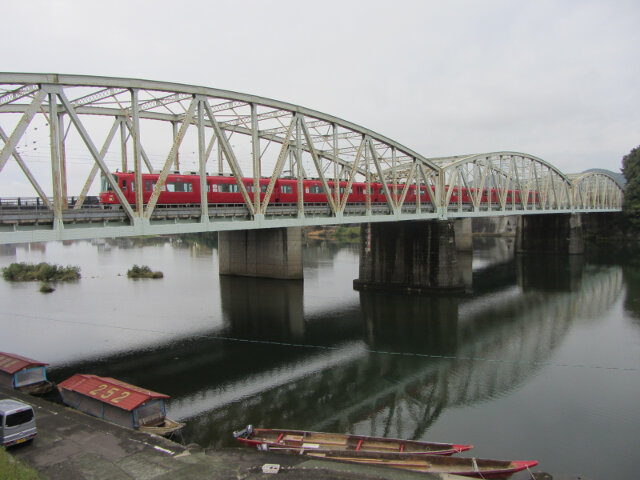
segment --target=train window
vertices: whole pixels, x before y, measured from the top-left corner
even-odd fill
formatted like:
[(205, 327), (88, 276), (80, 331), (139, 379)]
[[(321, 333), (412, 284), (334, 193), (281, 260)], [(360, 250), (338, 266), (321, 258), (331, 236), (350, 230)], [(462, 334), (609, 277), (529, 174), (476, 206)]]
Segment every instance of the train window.
[(281, 193), (293, 193), (293, 186), (291, 185), (281, 185)]
[(136, 182), (132, 181), (131, 180), (130, 189), (132, 192), (135, 191), (135, 183)]
[[(113, 189), (108, 181), (106, 176), (102, 175), (101, 178), (101, 191), (104, 192), (108, 192), (113, 191)], [(113, 175), (113, 179), (117, 184), (118, 182), (118, 177), (115, 175)]]
[(193, 184), (189, 182), (179, 182), (175, 181), (166, 183), (167, 191), (172, 192), (180, 193), (189, 192), (193, 192)]
[(262, 193), (266, 193), (267, 191), (268, 185), (261, 185), (261, 191)]
[(309, 193), (312, 194), (319, 194), (323, 193), (323, 189), (321, 185), (310, 185), (309, 188)]
[[(238, 192), (238, 188), (237, 184), (233, 183), (234, 184), (228, 183), (219, 183), (221, 184), (217, 184), (218, 190), (221, 193), (234, 193)], [(214, 188), (217, 185), (213, 185)]]
[[(344, 194), (345, 192), (346, 187), (340, 187), (340, 194)], [(349, 190), (349, 194), (352, 194), (353, 193), (353, 189), (352, 186)]]
[(127, 180), (125, 179), (126, 180), (122, 180), (122, 190), (127, 190)]

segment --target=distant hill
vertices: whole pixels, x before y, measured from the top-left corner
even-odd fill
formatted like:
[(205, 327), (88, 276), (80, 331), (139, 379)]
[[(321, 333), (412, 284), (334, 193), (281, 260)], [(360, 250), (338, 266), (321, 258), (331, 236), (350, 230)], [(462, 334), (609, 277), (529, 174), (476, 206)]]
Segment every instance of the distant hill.
[(626, 180), (623, 174), (619, 172), (614, 172), (606, 169), (594, 168), (593, 169), (589, 169), (584, 171), (583, 173), (593, 172), (597, 172), (607, 174), (613, 177), (620, 186), (623, 187), (626, 185)]

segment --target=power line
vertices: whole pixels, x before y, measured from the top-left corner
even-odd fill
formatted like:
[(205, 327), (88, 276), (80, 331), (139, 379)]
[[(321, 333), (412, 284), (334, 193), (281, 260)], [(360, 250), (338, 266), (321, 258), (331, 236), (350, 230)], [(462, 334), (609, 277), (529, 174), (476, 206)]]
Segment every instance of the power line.
[[(531, 366), (545, 366), (571, 368), (605, 370), (637, 372), (639, 368), (629, 367), (616, 367), (599, 365), (577, 364), (550, 362), (527, 362), (471, 356), (445, 355), (438, 355), (412, 352), (388, 351), (367, 348), (363, 350), (371, 354), (406, 357), (424, 358), (442, 360), (468, 361)], [(207, 334), (192, 334), (191, 337), (224, 341), (247, 343), (319, 350), (337, 350), (338, 347), (327, 345), (318, 345), (302, 343), (294, 343), (269, 340), (263, 340)], [(20, 317), (38, 320), (44, 320), (62, 323), (106, 328), (129, 331), (151, 333), (163, 335), (181, 335), (181, 332), (176, 332), (161, 330), (140, 328), (106, 324), (98, 324), (90, 322), (74, 320), (66, 320), (4, 311), (4, 315), (8, 314), (14, 317)]]

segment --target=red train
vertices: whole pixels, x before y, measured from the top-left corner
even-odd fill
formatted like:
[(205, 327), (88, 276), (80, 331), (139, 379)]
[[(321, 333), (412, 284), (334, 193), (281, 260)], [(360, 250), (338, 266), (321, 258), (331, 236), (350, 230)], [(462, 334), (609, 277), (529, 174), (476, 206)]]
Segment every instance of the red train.
[[(159, 196), (157, 204), (161, 205), (182, 204), (200, 204), (200, 176), (193, 174), (169, 174), (162, 191)], [(206, 176), (208, 204), (242, 204), (244, 200), (234, 177), (230, 176)], [(298, 199), (298, 183), (296, 179), (286, 179), (280, 178), (276, 180), (269, 204), (297, 203)], [(303, 198), (305, 203), (328, 203), (321, 181), (317, 179), (303, 180)], [(135, 185), (133, 173), (116, 173), (112, 174), (129, 203), (135, 204)], [(100, 204), (119, 204), (119, 200), (104, 175), (101, 182)], [(350, 190), (347, 203), (366, 203), (366, 184), (354, 182)], [(142, 174), (143, 202), (147, 204), (160, 174)], [(454, 187), (449, 204), (464, 203), (472, 203), (468, 189)], [(371, 186), (371, 203), (387, 203), (383, 185), (374, 182)], [(497, 192), (494, 188), (483, 190), (481, 203), (487, 204), (489, 194), (493, 203), (499, 203)], [(429, 195), (433, 193), (434, 187), (430, 190), (422, 184), (420, 202), (425, 203), (431, 202)], [(416, 185), (411, 185), (404, 202), (410, 204), (416, 203)], [(261, 201), (263, 200), (270, 181), (268, 178), (260, 178)], [(253, 178), (244, 178), (243, 182), (251, 199), (253, 199)], [(507, 204), (511, 203), (515, 192), (515, 202), (520, 202), (520, 196), (517, 190), (513, 191), (509, 190), (507, 194)], [(341, 198), (344, 195), (348, 182), (340, 180), (339, 185)], [(404, 185), (397, 185), (397, 194), (400, 199)], [(327, 181), (333, 195), (335, 181)], [(392, 193), (392, 184), (388, 190)]]

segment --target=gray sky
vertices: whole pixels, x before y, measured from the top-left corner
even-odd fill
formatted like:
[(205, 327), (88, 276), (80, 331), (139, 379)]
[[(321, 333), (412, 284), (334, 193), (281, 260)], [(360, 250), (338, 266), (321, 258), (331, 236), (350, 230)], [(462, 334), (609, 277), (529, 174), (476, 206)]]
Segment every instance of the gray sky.
[(432, 1), (294, 1), (112, 0), (108, 1), (40, 0), (5, 2), (2, 6), (2, 71), (79, 74), (141, 78), (206, 86), (259, 95), (312, 108), (367, 127), (429, 157), (507, 150), (525, 152), (549, 161), (568, 174), (599, 166), (619, 172), (622, 156), (640, 143), (640, 7), (638, 0)]

